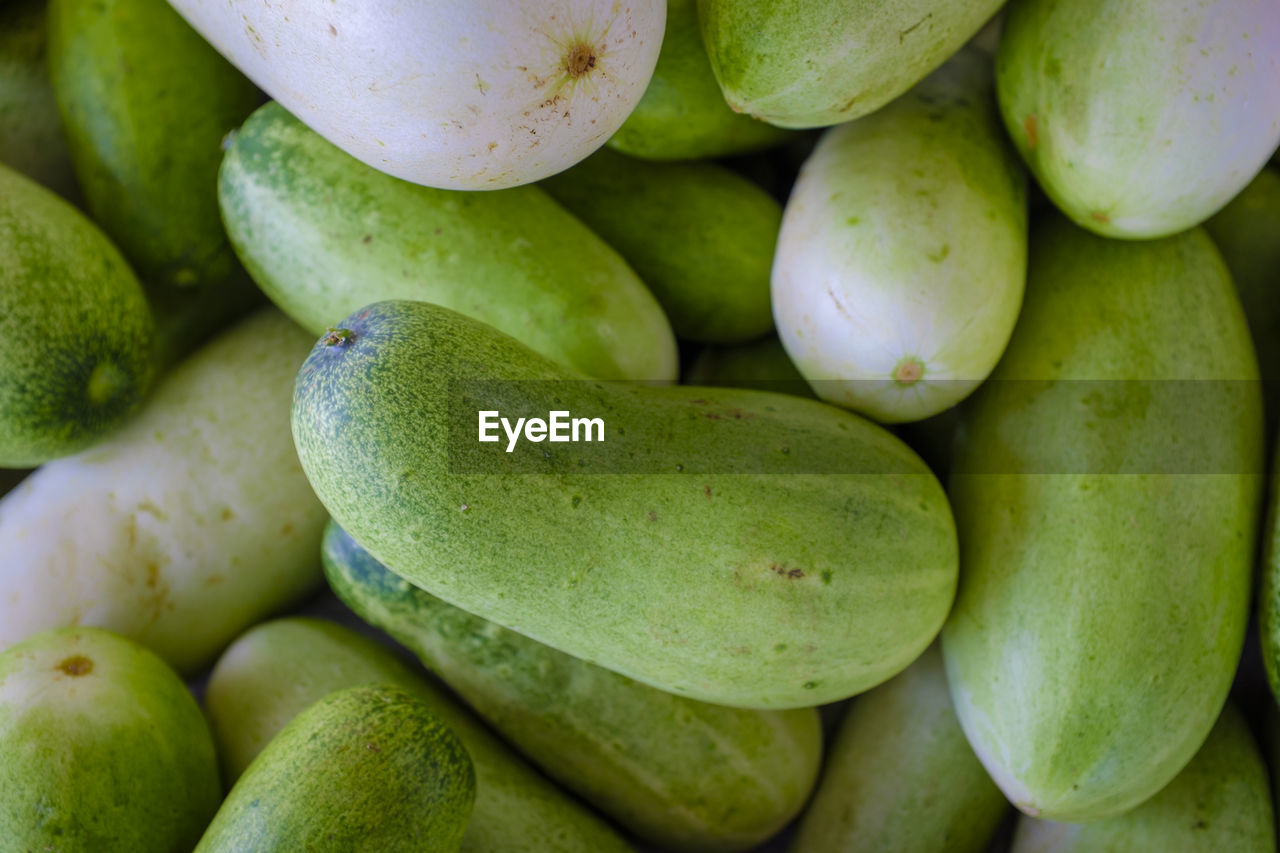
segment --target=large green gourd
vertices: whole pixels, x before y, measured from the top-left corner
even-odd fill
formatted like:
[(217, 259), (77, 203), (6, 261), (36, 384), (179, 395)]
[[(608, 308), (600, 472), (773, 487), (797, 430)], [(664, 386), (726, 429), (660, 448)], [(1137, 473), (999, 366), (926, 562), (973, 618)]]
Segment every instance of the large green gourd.
[(949, 486), (962, 546), (963, 583), (942, 640), (952, 693), (969, 741), (1005, 794), (1026, 813), (1069, 822), (1102, 819), (1134, 807), (1168, 783), (1199, 749), (1222, 708), (1239, 658), (1248, 612), (1251, 570), (1262, 480), (1262, 414), (1255, 359), (1243, 313), (1223, 261), (1205, 232), (1198, 230), (1161, 241), (1130, 243), (1098, 239), (1055, 217), (1034, 234), (1027, 299), (1011, 343), (994, 375), (975, 397), (961, 425)]
[[(927, 647), (950, 606), (957, 572), (954, 529), (945, 495), (922, 462), (898, 440), (869, 421), (813, 401), (765, 392), (594, 382), (561, 367), (488, 326), (427, 302), (383, 302), (360, 310), (319, 342), (298, 375), (293, 418), (295, 444), (311, 483), (335, 519), (388, 568), (455, 605), (566, 652), (668, 691), (711, 702), (744, 707), (785, 708), (820, 704), (870, 688), (905, 667)], [(478, 410), (499, 410), (503, 417), (546, 417), (550, 409), (602, 420), (603, 444), (525, 443), (514, 452), (478, 440)]]

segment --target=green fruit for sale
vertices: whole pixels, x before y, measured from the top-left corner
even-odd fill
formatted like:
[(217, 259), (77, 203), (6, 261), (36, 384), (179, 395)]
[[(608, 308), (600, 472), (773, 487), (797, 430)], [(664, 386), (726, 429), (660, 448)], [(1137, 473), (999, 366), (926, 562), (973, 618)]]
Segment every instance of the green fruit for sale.
[(136, 410), (151, 382), (154, 321), (139, 282), (114, 246), (90, 221), (54, 193), (4, 166), (0, 166), (0, 338), (7, 342), (0, 354), (0, 467), (29, 467), (85, 449), (119, 426)]
[(609, 141), (609, 146), (625, 154), (644, 159), (664, 161), (720, 157), (763, 149), (780, 143), (788, 137), (786, 131), (732, 110), (725, 101), (708, 60), (699, 29), (696, 0), (668, 0), (665, 34), (656, 68), (640, 102)]
[(453, 853), (460, 849), (470, 819), (476, 786), (470, 757), (456, 735), (420, 700), (396, 686), (370, 685), (339, 690), (309, 706), (280, 731), (239, 778), (196, 847), (197, 853), (256, 850), (365, 850), (383, 853)]
[(268, 104), (252, 115), (230, 144), (220, 175), (219, 194), (228, 231), (241, 260), (269, 297), (301, 325), (318, 335), (359, 307), (382, 299), (413, 299), (441, 304), (495, 326), (543, 354), (589, 375), (618, 379), (671, 380), (677, 373), (677, 356), (672, 331), (657, 302), (619, 255), (537, 187), (481, 193), (439, 190), (409, 184), (374, 170), (335, 148), (276, 104)]
[(215, 192), (223, 136), (239, 125), (260, 101), (256, 87), (227, 62), (163, 0), (49, 0), (49, 68), (77, 174), (91, 215), (123, 250), (143, 280), (151, 283), (184, 286), (222, 282), (235, 272), (236, 261), (222, 226)]
[(198, 705), (174, 672), (149, 650), (109, 632), (94, 628), (72, 627), (42, 633), (0, 653), (0, 835), (7, 850), (143, 853), (190, 850), (217, 809), (221, 794), (212, 738)]
[(991, 95), (990, 58), (975, 50), (964, 50), (890, 106), (827, 132), (799, 174), (784, 214), (772, 276), (772, 302), (779, 335), (790, 356), (820, 398), (887, 422), (919, 421), (955, 405), (982, 382), (998, 362), (1017, 318), (1026, 279), (1027, 211), (1024, 171), (1003, 137)]
[(648, 163), (604, 149), (565, 172), (543, 181), (541, 187), (616, 249), (640, 275), (664, 309), (677, 336), (687, 340), (734, 344), (758, 338), (774, 328), (770, 300), (770, 273), (782, 211), (776, 200), (745, 178), (713, 163)]
[(291, 617), (262, 624), (245, 633), (223, 653), (209, 679), (205, 699), (227, 783), (236, 780), (279, 731), (308, 706), (335, 691), (364, 684), (382, 683), (400, 687), (425, 703), (460, 739), (474, 763), (476, 792), (473, 815), (460, 849), (466, 853), (609, 853), (625, 853), (631, 848), (607, 825), (528, 766), (458, 704), (380, 644), (331, 622)]
[(1275, 853), (1276, 844), (1267, 768), (1243, 716), (1229, 703), (1201, 749), (1181, 773), (1155, 796), (1128, 813), (1110, 819), (1082, 824), (1071, 824), (1021, 817), (1016, 832), (1011, 853), (1220, 853)]
[(997, 59), (997, 86), (1005, 126), (1045, 192), (1076, 224), (1104, 236), (1129, 239), (1155, 238), (1175, 234), (1203, 222), (1236, 195), (1265, 164), (1280, 142), (1280, 15), (1274, 0), (1204, 0), (1175, 7), (1165, 0), (1075, 0), (1022, 0), (1009, 4)]
[(0, 501), (0, 550), (9, 562), (0, 576), (0, 649), (47, 628), (79, 624), (103, 626), (145, 644), (185, 674), (201, 669), (242, 630), (311, 591), (321, 580), (315, 551), (326, 517), (301, 470), (287, 430), (290, 390), (309, 337), (274, 309), (267, 309), (228, 331), (166, 376), (141, 412), (119, 432), (85, 453), (48, 463)]
[(1269, 385), (1264, 388), (1270, 408), (1280, 387), (1274, 383), (1280, 382), (1280, 172), (1269, 168), (1261, 171), (1253, 181), (1221, 211), (1205, 223), (1205, 229), (1216, 243), (1231, 273), (1241, 300), (1257, 351), (1261, 377)]
[(683, 382), (687, 385), (746, 388), (784, 393), (813, 398), (813, 391), (791, 361), (777, 336), (770, 336), (756, 342), (729, 347), (708, 346), (701, 351), (691, 364)]
[[(897, 673), (929, 645), (951, 604), (957, 572), (955, 533), (945, 495), (922, 461), (882, 428), (833, 407), (781, 394), (589, 381), (480, 322), (428, 303), (382, 302), (351, 315), (319, 342), (298, 375), (293, 418), (295, 445), (313, 487), (336, 521), (391, 570), (459, 607), (558, 649), (667, 691), (718, 704), (764, 709), (812, 706), (865, 690)], [(496, 411), (508, 420), (565, 411), (588, 423), (577, 444), (540, 443), (547, 431), (523, 443), (479, 443), (478, 411)]]
[(1101, 240), (1054, 216), (1033, 237), (1027, 298), (1007, 353), (964, 413), (949, 481), (966, 572), (942, 641), (952, 694), (969, 741), (1007, 797), (1028, 814), (1065, 821), (1100, 820), (1131, 810), (1170, 782), (1200, 748), (1224, 704), (1238, 661), (1246, 626), (1263, 465), (1261, 394), (1246, 322), (1225, 264), (1206, 233), (1197, 229), (1170, 239), (1137, 243)]
[(78, 189), (47, 69), (46, 50), (46, 0), (9, 0), (0, 6), (0, 163), (10, 167), (69, 199), (77, 197)]
[(699, 19), (707, 53), (725, 99), (733, 109), (782, 127), (794, 128), (827, 126), (849, 121), (875, 111), (907, 90), (953, 54), (995, 14), (1004, 0), (762, 0), (698, 0)]
[(324, 537), (323, 560), (331, 588), (357, 613), (410, 648), (496, 730), (557, 781), (637, 835), (665, 849), (697, 851), (750, 850), (776, 833), (800, 811), (813, 786), (822, 754), (819, 718), (814, 710), (750, 711), (706, 704), (665, 693), (560, 652), (449, 605), (388, 571), (332, 521)]
[(957, 719), (947, 685), (941, 654), (936, 644), (899, 676), (854, 701), (827, 756), (823, 779), (790, 847), (791, 853), (917, 853), (921, 851), (945, 851), (949, 853), (984, 853), (1010, 806), (969, 746)]

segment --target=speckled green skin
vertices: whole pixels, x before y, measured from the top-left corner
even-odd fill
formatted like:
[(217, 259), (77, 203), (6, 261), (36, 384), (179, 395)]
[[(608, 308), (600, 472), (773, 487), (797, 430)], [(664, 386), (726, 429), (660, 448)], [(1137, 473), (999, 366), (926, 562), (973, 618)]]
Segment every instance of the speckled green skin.
[(609, 142), (609, 146), (625, 154), (650, 160), (668, 161), (720, 157), (764, 149), (782, 143), (788, 137), (784, 130), (733, 111), (725, 101), (710, 66), (699, 29), (696, 0), (668, 0), (665, 33), (656, 68), (642, 99)]
[(1076, 224), (1106, 237), (1144, 239), (1171, 235), (1200, 224), (1235, 196), (1265, 164), (1280, 140), (1280, 19), (1274, 0), (1181, 0), (1019, 0), (1008, 4), (996, 64), (999, 102), (1007, 130), (1046, 194)]
[(1182, 772), (1163, 790), (1132, 811), (1112, 819), (1082, 824), (1066, 824), (1021, 817), (1015, 835), (1011, 853), (1222, 853), (1272, 853), (1277, 849), (1267, 768), (1242, 715), (1229, 703), (1203, 746)]
[(713, 163), (649, 163), (604, 149), (570, 169), (545, 180), (539, 185), (616, 249), (639, 274), (661, 304), (678, 338), (700, 342), (737, 343), (762, 337), (774, 328), (770, 300), (770, 272), (783, 210), (772, 197), (744, 177)]
[(1002, 5), (1001, 0), (781, 0), (698, 0), (699, 20), (708, 57), (726, 100), (733, 109), (783, 127), (797, 128), (826, 126), (846, 122), (872, 112), (913, 86), (971, 38)]
[(734, 851), (750, 849), (772, 836), (798, 813), (814, 785), (821, 756), (821, 730), (815, 710), (751, 711), (706, 704), (665, 693), (550, 648), (447, 604), (389, 572), (334, 523), (329, 524), (321, 552), (331, 587), (357, 613), (410, 648), (495, 729), (552, 777), (638, 836), (667, 850)]
[(416, 299), (441, 304), (495, 326), (548, 357), (600, 378), (672, 380), (678, 369), (672, 330), (657, 302), (619, 255), (535, 186), (492, 192), (447, 191), (408, 184), (365, 166), (326, 142), (275, 103), (258, 110), (233, 138), (220, 173), (219, 194), (228, 231), (240, 258), (269, 298), (316, 335), (367, 303), (385, 299)]
[(76, 198), (78, 190), (47, 70), (46, 51), (45, 0), (8, 0), (0, 6), (0, 162), (24, 174), (67, 198)]
[(983, 853), (1010, 806), (968, 745), (954, 711), (939, 650), (936, 643), (903, 673), (853, 703), (826, 758), (823, 779), (791, 845), (790, 853), (922, 853)]
[(191, 849), (217, 808), (221, 794), (213, 742), (201, 711), (176, 674), (145, 648), (101, 629), (74, 627), (44, 632), (0, 653), (0, 798), (0, 836), (7, 851), (162, 853)]
[[(922, 652), (939, 628), (953, 597), (957, 568), (953, 522), (942, 489), (918, 458), (882, 428), (833, 407), (780, 394), (588, 381), (479, 322), (428, 303), (384, 302), (361, 310), (339, 324), (353, 335), (339, 345), (318, 344), (299, 372), (294, 401), (294, 440), (311, 484), (335, 520), (387, 567), (456, 606), (567, 652), (670, 692), (720, 704), (761, 708), (807, 707), (858, 693), (892, 676)], [(459, 395), (487, 380), (485, 405), (546, 411), (554, 406), (604, 419), (611, 456), (600, 471), (617, 471), (620, 458), (630, 473), (581, 473), (571, 445), (524, 444), (513, 454), (476, 441), (476, 409)]]
[[(942, 637), (952, 695), (969, 741), (1005, 794), (1024, 811), (1057, 820), (1083, 821), (1106, 818), (1134, 807), (1173, 779), (1203, 742), (1226, 699), (1245, 634), (1262, 475), (1262, 448), (1261, 396), (1245, 319), (1222, 259), (1202, 229), (1162, 241), (1131, 243), (1099, 239), (1053, 216), (1033, 234), (1028, 292), (1016, 331), (1000, 366), (964, 412), (949, 482), (965, 566), (957, 600)], [(1088, 383), (1079, 380), (1233, 380), (1208, 383)]]
[(777, 336), (769, 336), (759, 341), (730, 347), (708, 346), (701, 351), (691, 364), (682, 381), (687, 385), (742, 388), (750, 388), (791, 394), (815, 399), (812, 389), (792, 363)]
[(385, 646), (331, 622), (291, 617), (262, 624), (243, 634), (220, 658), (209, 679), (204, 698), (227, 782), (233, 782), (281, 729), (301, 711), (333, 691), (363, 684), (380, 683), (398, 686), (424, 702), (460, 739), (474, 763), (476, 794), (472, 817), (460, 850), (466, 853), (624, 853), (631, 849), (614, 830), (527, 765), (454, 700), (428, 682), (421, 671), (413, 671)]
[(235, 272), (236, 263), (220, 220), (215, 188), (223, 137), (242, 122), (261, 100), (256, 88), (195, 32), (164, 0), (49, 0), (49, 69), (77, 174), (91, 215), (121, 248), (143, 280), (151, 283), (186, 286), (221, 282)]
[(152, 379), (151, 351), (154, 322), (140, 285), (123, 258), (102, 233), (78, 211), (50, 191), (6, 167), (0, 165), (0, 339), (9, 342), (0, 353), (0, 467), (28, 467), (84, 449), (121, 423), (139, 404)]
[(199, 853), (222, 851), (367, 851), (371, 853), (453, 853), (460, 849), (473, 807), (475, 780), (471, 760), (457, 736), (420, 700), (398, 687), (366, 684), (337, 691), (309, 706), (284, 727), (245, 771), (226, 798), (195, 850)]
[(1271, 422), (1280, 412), (1280, 338), (1280, 172), (1269, 168), (1263, 170), (1233, 201), (1205, 223), (1205, 229), (1216, 243), (1231, 273), (1241, 300), (1257, 351), (1261, 378), (1277, 385), (1264, 388)]

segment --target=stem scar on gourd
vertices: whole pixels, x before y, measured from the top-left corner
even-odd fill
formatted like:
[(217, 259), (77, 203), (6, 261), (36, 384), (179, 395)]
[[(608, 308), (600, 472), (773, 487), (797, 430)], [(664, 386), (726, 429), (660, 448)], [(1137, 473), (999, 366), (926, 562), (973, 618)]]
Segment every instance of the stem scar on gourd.
[(87, 674), (93, 670), (93, 662), (89, 659), (80, 655), (76, 655), (63, 660), (56, 668), (68, 675), (75, 676), (79, 676)]
[(917, 357), (910, 356), (901, 360), (893, 371), (893, 380), (900, 385), (910, 385), (920, 380), (924, 372), (924, 366)]
[(321, 341), (325, 346), (339, 346), (344, 345), (355, 339), (355, 333), (348, 329), (330, 327)]
[(585, 76), (595, 67), (597, 60), (594, 50), (590, 45), (580, 43), (574, 45), (569, 51), (566, 57), (566, 69), (571, 77), (578, 78)]

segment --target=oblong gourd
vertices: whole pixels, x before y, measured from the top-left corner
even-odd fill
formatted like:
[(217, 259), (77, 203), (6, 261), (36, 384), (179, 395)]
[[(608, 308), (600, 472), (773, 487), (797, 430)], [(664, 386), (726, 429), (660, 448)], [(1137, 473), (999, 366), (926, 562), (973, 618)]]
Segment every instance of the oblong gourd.
[(1220, 255), (1202, 229), (1154, 242), (1101, 240), (1054, 216), (1033, 235), (1027, 299), (1002, 363), (964, 411), (949, 479), (965, 569), (957, 601), (942, 636), (949, 682), (966, 735), (996, 782), (1024, 813), (1080, 823), (1119, 815), (1156, 793), (1182, 769), (1205, 740), (1224, 703), (1239, 659), (1247, 618), (1262, 476), (1262, 410), (1256, 363), (1238, 298)]
[(407, 5), (388, 0), (372, 0), (356, 5), (270, 5), (241, 0), (215, 4), (201, 0), (174, 0), (173, 6), (244, 73), (328, 140), (372, 167), (413, 183), (452, 189), (498, 189), (535, 181), (572, 165), (606, 142), (641, 98), (655, 66), (664, 32), (665, 0), (567, 0), (552, 7), (530, 0), (453, 0)]
[(750, 711), (706, 704), (659, 691), (553, 649), (452, 606), (392, 574), (332, 521), (325, 533), (322, 557), (331, 588), (362, 618), (383, 629), (413, 651), (495, 729), (548, 774), (638, 836), (665, 849), (696, 851), (750, 850), (776, 833), (799, 812), (813, 787), (822, 752), (819, 719), (814, 710)]
[[(956, 543), (945, 494), (917, 456), (875, 424), (813, 401), (763, 392), (594, 382), (559, 366), (489, 327), (428, 302), (383, 302), (361, 310), (319, 341), (297, 377), (293, 419), (295, 443), (311, 484), (336, 521), (390, 569), (455, 605), (566, 652), (666, 690), (718, 704), (762, 708), (807, 707), (868, 689), (903, 668), (927, 646), (947, 613), (956, 580)], [(601, 420), (595, 445), (524, 444), (518, 453), (477, 441), (477, 405), (516, 417), (558, 409)], [(581, 455), (594, 447), (595, 468)]]

